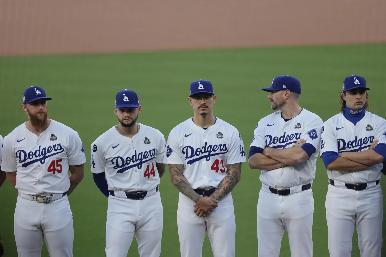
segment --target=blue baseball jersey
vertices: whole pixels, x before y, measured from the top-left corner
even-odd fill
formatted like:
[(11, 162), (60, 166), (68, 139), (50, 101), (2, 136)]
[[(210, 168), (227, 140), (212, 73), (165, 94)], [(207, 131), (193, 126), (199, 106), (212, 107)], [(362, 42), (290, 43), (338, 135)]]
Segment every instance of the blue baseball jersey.
[(323, 122), (319, 116), (305, 109), (303, 109), (298, 115), (287, 121), (282, 118), (281, 111), (277, 111), (261, 119), (254, 131), (254, 137), (251, 144), (251, 150), (250, 154), (261, 152), (267, 147), (281, 149), (286, 149), (294, 146), (296, 142), (302, 139), (306, 141), (303, 148), (309, 156), (308, 160), (296, 166), (289, 166), (270, 171), (265, 170), (261, 170), (260, 179), (263, 184), (277, 188), (287, 188), (298, 185), (306, 184), (312, 182), (315, 177), (316, 165), (320, 141), (320, 135)]
[(201, 187), (216, 187), (226, 175), (226, 165), (245, 162), (245, 154), (243, 141), (238, 131), (235, 127), (217, 117), (214, 124), (206, 129), (200, 127), (195, 124), (191, 117), (171, 130), (168, 138), (166, 155), (168, 164), (182, 164), (185, 166), (184, 175), (194, 189)]
[[(385, 119), (366, 110), (364, 117), (355, 124), (349, 120), (341, 113), (337, 114), (329, 119), (324, 124), (324, 128), (322, 134), (321, 148), (320, 152), (323, 157), (326, 153), (330, 153), (357, 152), (368, 150), (374, 140), (378, 140), (378, 146), (385, 146), (386, 142), (386, 123)], [(362, 183), (375, 181), (380, 179), (381, 175), (380, 172), (384, 165), (381, 163), (372, 166), (367, 170), (355, 172), (343, 172), (335, 170), (327, 170), (329, 179), (332, 179), (348, 183)]]

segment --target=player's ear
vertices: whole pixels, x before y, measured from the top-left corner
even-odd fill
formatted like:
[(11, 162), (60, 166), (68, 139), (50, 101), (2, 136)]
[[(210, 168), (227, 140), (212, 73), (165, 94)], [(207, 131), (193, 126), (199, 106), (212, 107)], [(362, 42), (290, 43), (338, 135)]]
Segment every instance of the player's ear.
[(187, 99), (190, 105), (192, 106), (192, 99), (193, 98), (189, 97)]
[(27, 112), (26, 104), (21, 104), (21, 109), (22, 107), (23, 111)]
[(138, 110), (140, 113), (142, 111), (142, 107), (143, 106), (139, 105)]

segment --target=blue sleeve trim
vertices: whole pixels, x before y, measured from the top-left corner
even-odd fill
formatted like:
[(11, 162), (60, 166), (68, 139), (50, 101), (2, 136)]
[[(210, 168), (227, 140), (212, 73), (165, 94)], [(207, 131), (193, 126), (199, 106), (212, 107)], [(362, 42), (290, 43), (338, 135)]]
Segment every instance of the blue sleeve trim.
[(313, 153), (317, 152), (316, 151), (316, 148), (311, 144), (310, 143), (306, 143), (302, 145), (301, 147), (307, 154), (309, 158)]
[(93, 173), (93, 178), (95, 183), (101, 192), (102, 192), (107, 198), (109, 194), (108, 191), (108, 187), (107, 182), (105, 177), (105, 173), (104, 172), (102, 173)]
[(322, 159), (326, 168), (327, 168), (329, 164), (336, 160), (339, 156), (338, 153), (330, 151), (326, 151), (328, 152), (324, 152), (321, 156)]
[(374, 149), (374, 151), (383, 156), (384, 160), (386, 160), (386, 144), (382, 143), (378, 144), (377, 145)]
[(251, 146), (249, 150), (248, 158), (249, 158), (253, 155), (257, 153), (262, 153), (264, 149), (254, 146)]

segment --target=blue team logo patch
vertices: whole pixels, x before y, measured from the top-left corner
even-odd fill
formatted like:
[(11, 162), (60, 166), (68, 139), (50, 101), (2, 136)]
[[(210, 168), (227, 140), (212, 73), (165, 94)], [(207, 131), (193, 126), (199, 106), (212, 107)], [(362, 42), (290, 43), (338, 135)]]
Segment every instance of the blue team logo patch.
[(169, 157), (170, 157), (173, 151), (169, 145), (167, 147), (166, 156)]
[(312, 140), (313, 138), (313, 140), (318, 138), (318, 135), (315, 129), (313, 129), (308, 132), (307, 133)]
[(54, 141), (58, 139), (57, 138), (55, 134), (51, 134), (50, 137), (50, 141)]
[(294, 128), (296, 129), (300, 129), (301, 128), (301, 124), (299, 123), (297, 123)]
[(97, 152), (97, 146), (98, 145), (94, 144), (92, 150), (93, 152)]

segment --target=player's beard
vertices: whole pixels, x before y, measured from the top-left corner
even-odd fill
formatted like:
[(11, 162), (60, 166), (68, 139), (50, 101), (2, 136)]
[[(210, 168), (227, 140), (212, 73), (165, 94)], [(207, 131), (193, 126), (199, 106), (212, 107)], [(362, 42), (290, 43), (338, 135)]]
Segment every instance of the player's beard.
[(129, 123), (124, 122), (123, 120), (119, 120), (119, 122), (123, 128), (124, 127), (129, 128), (135, 125), (137, 121), (138, 117), (138, 116), (136, 117)]
[(31, 123), (34, 127), (43, 127), (47, 124), (48, 120), (48, 116), (46, 112), (39, 112), (35, 114), (32, 114), (28, 112), (29, 119)]

